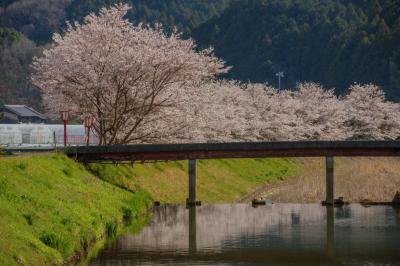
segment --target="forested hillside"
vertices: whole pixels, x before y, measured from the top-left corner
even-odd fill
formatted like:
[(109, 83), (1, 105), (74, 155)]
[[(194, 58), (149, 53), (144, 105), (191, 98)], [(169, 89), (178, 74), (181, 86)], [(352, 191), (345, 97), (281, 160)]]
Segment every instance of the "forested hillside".
[(228, 5), (231, 0), (130, 0), (124, 1), (116, 0), (7, 0), (0, 2), (0, 103), (25, 103), (40, 109), (41, 105), (39, 91), (33, 87), (30, 81), (30, 66), (33, 56), (39, 55), (42, 48), (50, 43), (53, 32), (59, 32), (64, 29), (66, 20), (73, 21), (80, 21), (91, 12), (97, 12), (101, 7), (123, 2), (128, 3), (134, 7), (128, 15), (128, 19), (137, 23), (148, 23), (161, 22), (168, 29), (176, 25), (180, 31), (184, 32), (187, 36), (191, 34), (191, 29), (204, 22), (211, 17), (219, 15)]
[(30, 81), (30, 65), (32, 61), (32, 57), (39, 54), (41, 49), (32, 41), (27, 38), (22, 34), (13, 29), (5, 28), (0, 28), (0, 105), (6, 103), (23, 103), (38, 108), (40, 107), (40, 94), (37, 88), (32, 85)]
[(277, 86), (276, 72), (283, 71), (285, 75), (282, 82), (284, 88), (293, 87), (297, 81), (310, 81), (321, 82), (324, 86), (336, 88), (336, 92), (340, 93), (351, 84), (355, 82), (366, 83), (372, 82), (383, 87), (389, 96), (398, 100), (400, 96), (400, 1), (395, 0), (242, 0), (236, 0), (220, 17), (212, 19), (194, 31), (193, 37), (204, 46), (213, 45), (217, 55), (227, 61), (233, 68), (226, 76), (244, 81), (267, 82)]
[[(158, 0), (130, 0), (122, 2), (128, 3), (134, 7), (128, 14), (127, 18), (131, 21), (138, 23), (140, 22), (152, 24), (156, 22), (160, 22), (168, 28), (172, 26), (175, 26), (186, 34), (190, 34), (192, 29), (212, 17), (217, 16), (228, 6), (231, 0)], [(90, 12), (95, 11), (104, 6), (108, 6), (112, 3), (117, 3), (122, 1), (109, 0), (99, 0), (95, 1), (83, 0), (75, 0), (67, 9), (67, 14), (68, 20), (74, 21), (77, 20), (79, 21)]]
[(97, 12), (100, 8), (122, 2), (127, 3), (134, 7), (128, 15), (128, 19), (137, 23), (141, 22), (148, 23), (160, 22), (168, 26), (176, 25), (181, 31), (190, 32), (192, 28), (205, 21), (211, 17), (220, 14), (222, 10), (226, 8), (231, 0), (133, 0), (29, 0), (8, 0), (0, 2), (0, 27), (4, 27), (13, 28), (27, 36), (30, 39), (42, 44), (50, 41), (53, 32), (63, 30), (66, 20), (73, 21), (82, 21), (85, 16), (92, 12)]
[[(394, 0), (149, 0), (125, 0), (135, 7), (127, 14), (130, 21), (147, 23), (162, 22), (169, 30), (174, 24), (187, 36), (191, 36), (203, 47), (211, 45), (215, 47), (216, 55), (227, 61), (228, 65), (234, 66), (226, 76), (244, 81), (266, 82), (277, 86), (276, 72), (282, 71), (286, 74), (281, 83), (285, 89), (293, 86), (300, 81), (313, 81), (322, 83), (327, 88), (336, 88), (336, 93), (341, 93), (354, 82), (366, 83), (371, 82), (383, 87), (390, 98), (400, 100), (400, 0)], [(0, 103), (25, 103), (40, 109), (41, 104), (40, 93), (30, 82), (30, 66), (33, 56), (40, 55), (42, 48), (49, 44), (53, 32), (64, 30), (66, 20), (81, 21), (88, 13), (97, 11), (103, 6), (108, 6), (121, 1), (119, 0), (6, 0), (0, 2)]]

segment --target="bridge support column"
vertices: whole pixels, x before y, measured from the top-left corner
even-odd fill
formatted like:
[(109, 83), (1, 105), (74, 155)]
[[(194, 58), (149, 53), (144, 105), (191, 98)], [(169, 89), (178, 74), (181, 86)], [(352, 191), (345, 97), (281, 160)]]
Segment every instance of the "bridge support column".
[(196, 204), (196, 160), (194, 159), (190, 159), (188, 163), (189, 181), (189, 197), (187, 200), (187, 205), (195, 206)]
[(326, 159), (326, 201), (325, 201), (327, 205), (333, 205), (334, 203), (334, 158), (331, 156), (327, 156)]

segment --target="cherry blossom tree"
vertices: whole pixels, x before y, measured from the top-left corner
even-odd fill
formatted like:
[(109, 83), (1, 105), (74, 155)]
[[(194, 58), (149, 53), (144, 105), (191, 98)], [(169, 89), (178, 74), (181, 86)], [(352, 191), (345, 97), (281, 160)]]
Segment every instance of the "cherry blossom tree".
[(229, 70), (222, 61), (214, 56), (211, 48), (197, 52), (193, 39), (184, 40), (177, 31), (167, 35), (159, 24), (152, 28), (141, 25), (135, 26), (123, 18), (130, 7), (126, 5), (117, 5), (108, 9), (102, 9), (98, 15), (92, 14), (85, 18), (84, 23), (69, 25), (64, 35), (54, 34), (52, 47), (44, 51), (44, 57), (34, 59), (33, 83), (42, 89), (44, 102), (49, 112), (57, 116), (61, 109), (69, 109), (82, 117), (90, 115), (96, 118), (95, 128), (101, 139), (101, 144), (149, 143), (162, 142), (219, 142), (242, 141), (307, 140), (382, 139), (397, 139), (400, 135), (400, 104), (386, 101), (382, 90), (373, 85), (352, 85), (347, 96), (337, 97), (332, 90), (327, 90), (317, 83), (300, 83), (292, 90), (278, 90), (266, 84), (246, 84), (231, 80), (215, 80), (216, 76)]
[(314, 83), (302, 83), (292, 90), (279, 90), (264, 84), (242, 84), (236, 81), (214, 81), (203, 85), (202, 89), (196, 94), (190, 95), (192, 104), (185, 107), (183, 112), (192, 126), (176, 139), (170, 141), (181, 142), (185, 140), (192, 142), (260, 141), (289, 140), (326, 140), (365, 139), (397, 139), (400, 135), (399, 104), (385, 101), (381, 90), (372, 85), (359, 85), (351, 87), (349, 95), (338, 98), (332, 90), (325, 90), (321, 85)]
[(229, 68), (224, 66), (224, 62), (214, 56), (212, 48), (196, 52), (196, 44), (190, 39), (184, 41), (176, 30), (167, 36), (158, 24), (153, 28), (141, 25), (135, 26), (123, 18), (131, 7), (120, 4), (108, 9), (103, 8), (98, 15), (92, 14), (86, 17), (83, 24), (69, 24), (63, 35), (54, 34), (52, 47), (44, 51), (44, 57), (34, 59), (33, 65), (35, 72), (32, 78), (34, 84), (42, 89), (44, 102), (49, 113), (57, 115), (61, 109), (68, 109), (82, 117), (90, 115), (96, 119), (95, 128), (100, 137), (100, 144), (119, 144), (137, 142), (153, 142), (180, 130), (184, 126), (173, 117), (180, 105), (185, 105), (178, 100), (190, 100), (185, 95), (192, 93), (204, 82), (213, 79), (216, 75), (227, 72)]
[(346, 131), (350, 133), (352, 139), (398, 139), (400, 136), (400, 104), (387, 101), (386, 102), (384, 92), (376, 86), (371, 84), (363, 85), (356, 84), (349, 88), (349, 94), (345, 96), (343, 100), (346, 112), (345, 117), (344, 126), (346, 126)]
[(321, 85), (314, 83), (300, 83), (297, 87), (291, 94), (291, 97), (289, 105), (293, 116), (290, 120), (292, 126), (288, 127), (288, 134), (292, 139), (296, 140), (300, 139), (305, 140), (314, 140), (345, 139), (350, 136), (343, 126), (345, 115), (344, 105), (335, 95), (333, 90), (325, 90)]

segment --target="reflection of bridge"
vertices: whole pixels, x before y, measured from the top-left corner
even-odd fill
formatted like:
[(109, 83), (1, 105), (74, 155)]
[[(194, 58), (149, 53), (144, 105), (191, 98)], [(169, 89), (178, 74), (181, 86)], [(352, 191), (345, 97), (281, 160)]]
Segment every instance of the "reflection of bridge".
[[(397, 248), (400, 221), (391, 207), (374, 207), (366, 208), (359, 205), (349, 205), (335, 209), (331, 206), (324, 207), (318, 204), (274, 204), (256, 208), (243, 204), (224, 204), (220, 205), (206, 205), (199, 207), (191, 207), (186, 209), (182, 206), (163, 206), (155, 208), (152, 222), (137, 235), (127, 235), (120, 237), (113, 246), (105, 249), (91, 265), (107, 265), (109, 261), (134, 265), (169, 262), (175, 265), (184, 265), (189, 264), (202, 265), (224, 263), (258, 264), (291, 265), (347, 265), (346, 261), (358, 261), (363, 262), (396, 260), (400, 259)], [(335, 229), (334, 218), (338, 221)]]
[(192, 206), (188, 208), (189, 216), (188, 222), (189, 228), (188, 255), (185, 259), (206, 260), (211, 258), (215, 261), (237, 261), (240, 259), (244, 261), (255, 263), (274, 263), (278, 262), (297, 263), (309, 263), (316, 260), (325, 260), (334, 258), (334, 251), (335, 247), (334, 242), (334, 206), (326, 206), (326, 253), (321, 254), (320, 252), (291, 250), (291, 252), (287, 250), (283, 251), (278, 251), (278, 250), (266, 252), (264, 251), (248, 250), (226, 250), (222, 252), (216, 252), (212, 254), (202, 251), (199, 252), (197, 248), (197, 231), (196, 206)]
[(304, 141), (302, 142), (279, 142), (237, 143), (167, 144), (129, 145), (122, 146), (70, 147), (65, 149), (66, 154), (83, 162), (99, 162), (110, 161), (116, 163), (126, 161), (126, 162), (164, 160), (189, 160), (189, 193), (188, 204), (195, 204), (196, 200), (196, 159), (239, 158), (285, 157), (326, 157), (326, 204), (333, 204), (334, 200), (334, 180), (333, 176), (334, 156), (400, 156), (400, 141)]

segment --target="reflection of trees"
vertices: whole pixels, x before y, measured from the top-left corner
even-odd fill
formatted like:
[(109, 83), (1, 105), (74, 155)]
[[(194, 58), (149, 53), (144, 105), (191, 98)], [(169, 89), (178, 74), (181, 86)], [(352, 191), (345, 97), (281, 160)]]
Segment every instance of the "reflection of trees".
[[(207, 205), (196, 208), (195, 218), (190, 219), (188, 210), (183, 206), (164, 206), (155, 209), (153, 222), (148, 226), (137, 236), (125, 236), (120, 239), (120, 250), (124, 251), (135, 250), (187, 251), (190, 245), (198, 253), (205, 249), (210, 248), (215, 251), (220, 251), (235, 247), (241, 247), (271, 250), (281, 249), (310, 250), (317, 250), (321, 251), (326, 247), (332, 251), (334, 246), (336, 252), (349, 253), (354, 247), (368, 249), (374, 248), (374, 252), (380, 252), (384, 249), (390, 251), (398, 235), (394, 234), (394, 224), (400, 224), (400, 210), (389, 207), (375, 207), (365, 208), (359, 205), (353, 205), (332, 209), (330, 214), (326, 208), (318, 204), (278, 204), (253, 208), (248, 205), (226, 205)], [(329, 214), (331, 217), (331, 223), (327, 224)], [(192, 228), (188, 225), (192, 220)], [(333, 218), (338, 219), (333, 224)]]
[(97, 261), (103, 262), (112, 261), (122, 262), (129, 261), (129, 264), (148, 262), (154, 263), (168, 261), (176, 265), (194, 262), (225, 262), (229, 261), (267, 263), (282, 265), (287, 261), (297, 265), (313, 265), (319, 262), (339, 263), (347, 264), (350, 260), (360, 264), (367, 262), (383, 262), (398, 261), (398, 241), (400, 230), (399, 224), (400, 218), (400, 208), (376, 206), (365, 208), (359, 205), (352, 205), (342, 208), (324, 207), (318, 204), (279, 204), (254, 208), (249, 205), (209, 205), (187, 209), (183, 206), (165, 206), (155, 209), (154, 221), (137, 236), (125, 236), (120, 238), (117, 244), (102, 253)]
[[(291, 228), (294, 218), (298, 224), (314, 224), (322, 230), (324, 230), (324, 226), (323, 222), (325, 214), (324, 208), (317, 204), (306, 205), (296, 204), (289, 204), (266, 206), (255, 208), (248, 205), (207, 205), (196, 208), (196, 241), (198, 249), (207, 247), (220, 248), (238, 240), (242, 236), (246, 239), (256, 235), (263, 235), (268, 236), (270, 232), (277, 231), (282, 235), (282, 240), (295, 238), (300, 240), (305, 236), (298, 236), (292, 235)], [(124, 242), (124, 249), (128, 249), (136, 246), (140, 246), (144, 248), (171, 249), (187, 249), (190, 230), (188, 223), (189, 219), (189, 211), (183, 206), (162, 206), (155, 209), (152, 223), (147, 227), (137, 236), (126, 236), (120, 239)], [(319, 236), (322, 240), (323, 235), (316, 234), (314, 238), (315, 243), (319, 243)], [(272, 245), (275, 240), (267, 238), (269, 245)]]

